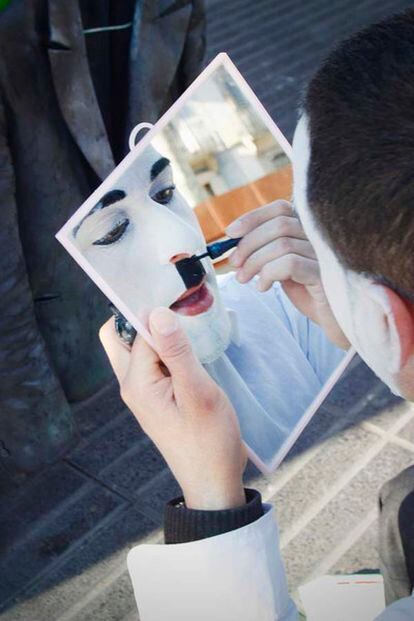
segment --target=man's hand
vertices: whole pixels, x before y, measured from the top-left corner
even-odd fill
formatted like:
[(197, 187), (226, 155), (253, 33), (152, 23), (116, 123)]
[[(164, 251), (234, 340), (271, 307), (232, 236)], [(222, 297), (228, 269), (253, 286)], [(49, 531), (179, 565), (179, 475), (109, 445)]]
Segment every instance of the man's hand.
[(290, 202), (279, 200), (248, 213), (229, 225), (226, 230), (227, 234), (232, 237), (243, 237), (238, 246), (229, 259), (230, 265), (237, 269), (236, 276), (240, 283), (248, 283), (254, 276), (258, 276), (257, 287), (260, 291), (268, 291), (275, 281), (280, 281), (285, 293), (300, 312), (322, 327), (329, 339), (342, 349), (348, 349), (350, 345), (335, 319), (328, 302), (320, 278), (319, 265), (313, 248), (307, 238), (298, 219), (294, 214)]
[(150, 329), (157, 351), (153, 349), (138, 335), (130, 352), (115, 333), (113, 317), (101, 327), (99, 335), (120, 385), (121, 396), (144, 430), (161, 452), (182, 489), (187, 508), (209, 510), (229, 509), (245, 504), (242, 476), (246, 462), (246, 449), (242, 443), (236, 414), (226, 395), (214, 382), (193, 354), (189, 341), (182, 330), (174, 313), (167, 308), (159, 308), (152, 312), (150, 319)]

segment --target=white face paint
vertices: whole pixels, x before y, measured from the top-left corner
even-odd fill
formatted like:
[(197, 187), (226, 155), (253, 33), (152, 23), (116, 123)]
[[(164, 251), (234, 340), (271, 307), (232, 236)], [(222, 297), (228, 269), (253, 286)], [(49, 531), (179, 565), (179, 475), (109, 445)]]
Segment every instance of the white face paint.
[(231, 327), (229, 318), (220, 298), (213, 266), (209, 259), (201, 260), (207, 276), (202, 281), (188, 290), (175, 264), (177, 260), (206, 252), (206, 243), (195, 215), (174, 186), (172, 170), (167, 160), (149, 146), (137, 158), (116, 184), (75, 228), (73, 233), (74, 241), (85, 257), (141, 322), (147, 325), (149, 312), (157, 306), (172, 307), (188, 335), (201, 362), (211, 362), (220, 356), (229, 344)]
[(307, 174), (310, 157), (310, 144), (307, 117), (303, 114), (296, 129), (293, 144), (294, 204), (306, 233), (316, 253), (320, 266), (322, 282), (331, 307), (337, 321), (347, 338), (367, 364), (390, 388), (396, 394), (400, 394), (394, 379), (400, 368), (400, 343), (388, 299), (382, 287), (375, 284), (369, 278), (343, 267), (329, 245), (323, 238), (315, 222), (307, 201)]

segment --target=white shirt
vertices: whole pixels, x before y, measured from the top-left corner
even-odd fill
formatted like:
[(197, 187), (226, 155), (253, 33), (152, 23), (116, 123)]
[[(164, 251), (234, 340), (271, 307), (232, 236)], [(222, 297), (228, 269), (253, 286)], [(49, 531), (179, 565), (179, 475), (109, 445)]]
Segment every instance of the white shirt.
[(289, 446), (289, 439), (309, 407), (328, 378), (344, 357), (345, 352), (331, 343), (320, 328), (299, 312), (288, 299), (280, 285), (276, 284), (266, 293), (257, 292), (254, 281), (242, 286), (230, 273), (219, 281), (221, 296), (226, 306), (236, 312), (239, 337), (237, 343), (233, 341), (222, 356), (205, 368), (227, 394), (237, 413), (243, 438), (252, 452), (250, 456), (256, 464), (261, 463), (271, 471)]

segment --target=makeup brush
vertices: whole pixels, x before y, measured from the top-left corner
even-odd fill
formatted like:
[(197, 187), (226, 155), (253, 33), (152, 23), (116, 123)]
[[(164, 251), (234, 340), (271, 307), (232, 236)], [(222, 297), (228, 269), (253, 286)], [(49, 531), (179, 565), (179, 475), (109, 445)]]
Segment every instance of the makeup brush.
[(241, 241), (242, 237), (238, 237), (240, 238), (235, 238), (226, 240), (221, 242), (216, 242), (207, 246), (207, 252), (200, 255), (196, 255), (187, 259), (187, 262), (194, 262), (206, 257), (210, 257), (211, 259), (215, 259), (219, 257), (229, 250), (235, 247)]
[(185, 284), (187, 288), (191, 288), (200, 284), (205, 276), (206, 272), (201, 262), (201, 258), (209, 257), (212, 259), (216, 259), (238, 244), (242, 238), (236, 238), (214, 243), (206, 246), (207, 251), (199, 255), (195, 255), (178, 261), (174, 264)]

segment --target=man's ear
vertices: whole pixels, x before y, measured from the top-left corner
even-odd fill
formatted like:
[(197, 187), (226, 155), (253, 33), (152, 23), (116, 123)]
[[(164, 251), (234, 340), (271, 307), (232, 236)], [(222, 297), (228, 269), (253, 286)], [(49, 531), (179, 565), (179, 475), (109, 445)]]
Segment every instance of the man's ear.
[(370, 284), (368, 290), (369, 297), (380, 307), (383, 315), (383, 336), (385, 336), (389, 346), (389, 351), (392, 357), (392, 361), (389, 361), (394, 373), (398, 373), (405, 365), (410, 357), (414, 354), (414, 304), (406, 300), (387, 286), (375, 284)]
[(410, 357), (414, 352), (414, 304), (406, 300), (389, 288), (384, 286), (385, 293), (388, 299), (389, 304), (394, 323), (399, 336), (400, 344), (400, 367), (403, 368)]

